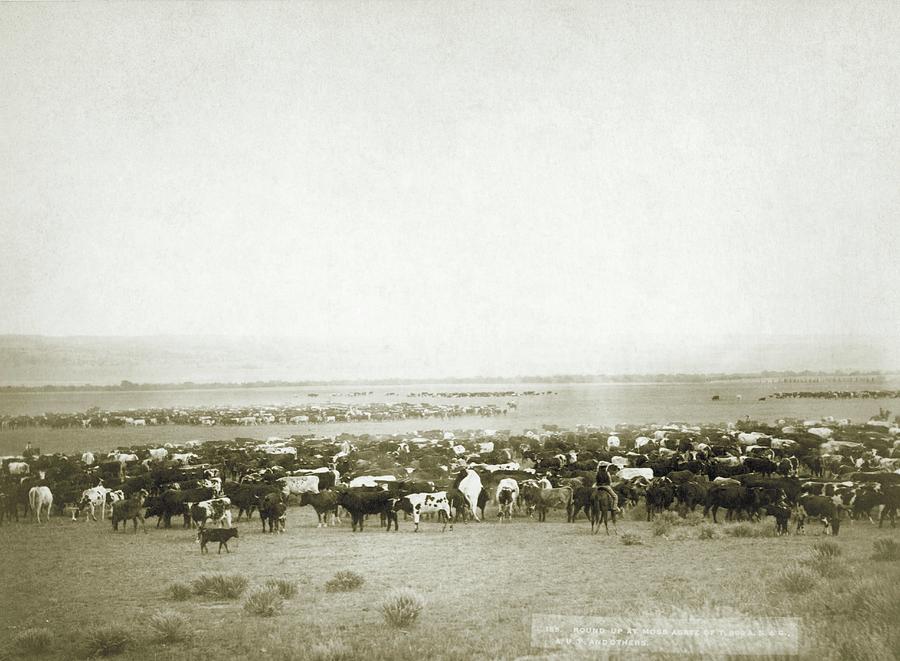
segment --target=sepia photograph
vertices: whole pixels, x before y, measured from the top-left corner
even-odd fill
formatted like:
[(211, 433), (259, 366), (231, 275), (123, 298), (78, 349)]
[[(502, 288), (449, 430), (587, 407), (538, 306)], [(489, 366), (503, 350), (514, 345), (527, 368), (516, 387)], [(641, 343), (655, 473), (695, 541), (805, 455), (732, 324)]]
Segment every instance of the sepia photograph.
[(430, 2), (425, 0), (106, 2), (0, 2), (0, 661), (263, 659), (270, 661), (454, 661), (721, 660), (900, 661), (900, 3), (871, 0), (587, 0)]

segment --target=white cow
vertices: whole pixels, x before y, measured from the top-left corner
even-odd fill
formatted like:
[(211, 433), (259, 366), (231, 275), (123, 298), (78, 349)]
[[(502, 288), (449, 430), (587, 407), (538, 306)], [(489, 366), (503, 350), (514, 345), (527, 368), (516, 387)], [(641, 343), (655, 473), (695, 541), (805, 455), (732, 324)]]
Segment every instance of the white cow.
[[(516, 480), (512, 478), (502, 478), (498, 484), (495, 498), (501, 508), (497, 515), (502, 519), (506, 518), (507, 521), (511, 520), (512, 512), (516, 509), (519, 496), (519, 486)], [(500, 499), (503, 492), (507, 493), (507, 497)]]
[(190, 464), (192, 460), (199, 459), (198, 455), (194, 453), (172, 453), (172, 461), (181, 465), (186, 466)]
[(361, 476), (351, 479), (348, 486), (352, 488), (359, 487), (374, 487), (379, 486), (386, 489), (385, 482), (395, 482), (397, 478), (392, 475), (384, 475), (380, 476)]
[(149, 458), (155, 462), (159, 462), (165, 460), (168, 455), (168, 449), (164, 448), (149, 449)]
[(465, 469), (465, 475), (458, 483), (456, 487), (463, 495), (476, 521), (480, 521), (477, 511), (478, 498), (482, 489), (482, 484), (480, 476), (473, 470), (469, 469)]
[(28, 495), (30, 508), (35, 514), (36, 522), (41, 523), (41, 509), (46, 506), (47, 523), (49, 520), (53, 500), (53, 495), (49, 488), (45, 486), (37, 486), (31, 488)]
[(84, 452), (81, 457), (81, 460), (85, 465), (89, 466), (94, 464), (95, 460), (93, 453), (89, 452)]
[(643, 468), (625, 467), (627, 468), (621, 468), (615, 475), (621, 480), (629, 480), (636, 477), (642, 477), (648, 480), (652, 480), (654, 476), (652, 468), (641, 467)]
[(30, 474), (30, 466), (25, 462), (10, 462), (7, 466), (8, 473), (12, 476), (21, 476)]
[(291, 476), (279, 478), (277, 481), (282, 487), (282, 492), (285, 497), (306, 493), (319, 494), (319, 477), (312, 475), (306, 475), (304, 476)]

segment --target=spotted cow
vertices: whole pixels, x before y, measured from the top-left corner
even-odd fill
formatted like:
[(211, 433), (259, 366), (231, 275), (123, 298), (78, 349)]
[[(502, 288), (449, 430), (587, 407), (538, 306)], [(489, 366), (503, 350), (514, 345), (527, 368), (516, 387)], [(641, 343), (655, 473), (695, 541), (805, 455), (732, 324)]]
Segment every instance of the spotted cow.
[(394, 511), (402, 511), (412, 515), (415, 527), (413, 532), (418, 532), (419, 523), (421, 514), (438, 513), (439, 519), (443, 524), (442, 533), (446, 530), (449, 521), (451, 532), (454, 526), (450, 520), (450, 505), (446, 491), (441, 491), (432, 493), (417, 493), (407, 495), (397, 500), (394, 505)]

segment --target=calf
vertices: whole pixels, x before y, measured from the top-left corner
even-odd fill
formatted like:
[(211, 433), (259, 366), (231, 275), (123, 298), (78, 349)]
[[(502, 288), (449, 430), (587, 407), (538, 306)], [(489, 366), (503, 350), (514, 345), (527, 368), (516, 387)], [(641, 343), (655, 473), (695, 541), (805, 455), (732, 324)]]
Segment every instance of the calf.
[[(438, 492), (409, 494), (397, 500), (392, 508), (395, 512), (400, 510), (412, 515), (415, 527), (413, 532), (418, 532), (419, 523), (421, 514), (438, 513), (439, 520), (443, 523), (442, 533), (445, 531), (450, 517), (450, 506), (448, 497), (445, 491)], [(452, 532), (453, 526), (451, 521), (450, 529)]]
[(833, 499), (826, 496), (816, 495), (806, 495), (799, 499), (797, 510), (797, 532), (802, 531), (807, 517), (819, 518), (824, 526), (824, 532), (827, 536), (829, 528), (834, 536), (838, 535), (840, 524), (840, 515), (841, 507), (835, 503)]
[(147, 497), (148, 491), (142, 489), (135, 494), (130, 499), (116, 501), (112, 507), (112, 514), (111, 518), (114, 532), (118, 530), (118, 523), (123, 521), (123, 531), (126, 529), (125, 522), (130, 519), (133, 521), (134, 531), (136, 533), (138, 520), (140, 521), (142, 530), (146, 534), (146, 529), (144, 524), (143, 507), (144, 502)]
[(198, 532), (197, 541), (199, 542), (201, 553), (208, 553), (207, 544), (211, 541), (219, 543), (218, 552), (220, 555), (223, 545), (227, 553), (230, 553), (227, 545), (227, 541), (232, 538), (238, 538), (238, 528), (227, 528), (209, 529), (201, 528)]

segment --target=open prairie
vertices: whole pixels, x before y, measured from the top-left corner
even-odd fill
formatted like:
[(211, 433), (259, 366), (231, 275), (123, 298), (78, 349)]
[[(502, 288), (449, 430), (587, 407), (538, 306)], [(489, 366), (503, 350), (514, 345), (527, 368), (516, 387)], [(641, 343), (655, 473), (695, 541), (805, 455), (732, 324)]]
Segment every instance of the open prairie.
[[(65, 659), (86, 655), (86, 633), (98, 624), (124, 624), (133, 636), (122, 659), (270, 658), (509, 659), (548, 652), (531, 647), (531, 617), (540, 614), (625, 616), (637, 626), (654, 615), (680, 615), (800, 618), (800, 657), (812, 659), (887, 659), (900, 650), (896, 625), (900, 612), (900, 562), (872, 561), (873, 541), (886, 536), (900, 542), (899, 531), (863, 523), (843, 526), (839, 538), (821, 537), (819, 526), (808, 527), (806, 535), (737, 537), (727, 533), (736, 525), (746, 531), (768, 534), (773, 523), (716, 525), (712, 539), (701, 539), (713, 524), (676, 525), (661, 536), (633, 510), (619, 520), (618, 535), (592, 535), (585, 519), (567, 525), (559, 512), (542, 525), (523, 516), (508, 524), (498, 524), (490, 506), (486, 522), (461, 524), (442, 534), (437, 523), (425, 521), (418, 535), (401, 519), (399, 532), (386, 533), (372, 516), (365, 532), (353, 534), (347, 525), (318, 530), (311, 509), (292, 506), (288, 511), (286, 534), (262, 534), (258, 518), (237, 524), (241, 537), (231, 542), (231, 553), (201, 555), (194, 530), (156, 528), (151, 518), (146, 532), (113, 532), (109, 522), (75, 522), (56, 516), (48, 524), (8, 523), (0, 527), (4, 561), (0, 566), (0, 624), (9, 658), (17, 656), (16, 633), (38, 626), (51, 631), (49, 648), (40, 658)], [(257, 617), (241, 609), (243, 598), (221, 601), (193, 596), (187, 601), (171, 601), (168, 586), (216, 572), (246, 577), (251, 589), (275, 577), (297, 582), (298, 592), (275, 617)], [(378, 607), (392, 588), (412, 587), (426, 602), (416, 624), (401, 632), (385, 625)], [(148, 623), (159, 610), (174, 610), (185, 619), (191, 634), (182, 642), (162, 643)], [(324, 583), (341, 569), (364, 575), (365, 583), (353, 592), (325, 592)], [(832, 538), (840, 550), (835, 562), (815, 562), (814, 544)], [(791, 573), (814, 579), (810, 585), (797, 587)], [(623, 544), (625, 533), (638, 537), (639, 544)]]

